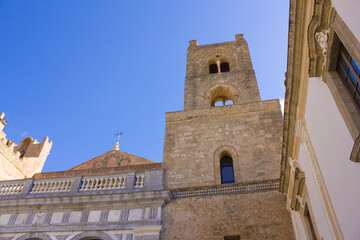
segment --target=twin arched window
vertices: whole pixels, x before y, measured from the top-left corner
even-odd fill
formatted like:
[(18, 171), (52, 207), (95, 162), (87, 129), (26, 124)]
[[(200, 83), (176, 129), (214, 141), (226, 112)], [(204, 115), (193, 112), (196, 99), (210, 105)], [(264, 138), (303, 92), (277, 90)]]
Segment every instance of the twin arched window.
[[(213, 63), (209, 65), (209, 72), (210, 74), (217, 73), (219, 72), (218, 65), (219, 64)], [(228, 62), (221, 62), (220, 65), (220, 71), (223, 72), (228, 72), (230, 71), (230, 67)]]
[(228, 156), (224, 156), (220, 161), (221, 177), (221, 184), (235, 183), (234, 182), (234, 175), (233, 166), (233, 162), (232, 158)]

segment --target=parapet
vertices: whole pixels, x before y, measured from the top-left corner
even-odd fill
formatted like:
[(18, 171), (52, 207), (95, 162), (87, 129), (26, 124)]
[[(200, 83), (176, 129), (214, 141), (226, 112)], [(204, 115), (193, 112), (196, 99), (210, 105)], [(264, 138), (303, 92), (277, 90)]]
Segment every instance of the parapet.
[(3, 131), (3, 129), (7, 123), (4, 118), (6, 114), (2, 113), (0, 115), (0, 164), (3, 168), (0, 174), (0, 180), (4, 180), (19, 179), (33, 176), (36, 173), (41, 171), (52, 146), (52, 142), (50, 141), (48, 137), (44, 137), (43, 142), (38, 142), (37, 140), (30, 137), (27, 137), (21, 141), (17, 146), (15, 142), (8, 139), (6, 139), (6, 135)]

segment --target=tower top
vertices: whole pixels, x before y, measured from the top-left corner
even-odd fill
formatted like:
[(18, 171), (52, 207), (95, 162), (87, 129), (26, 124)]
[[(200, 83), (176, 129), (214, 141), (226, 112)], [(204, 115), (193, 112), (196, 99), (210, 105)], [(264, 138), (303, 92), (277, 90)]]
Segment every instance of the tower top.
[(231, 104), (241, 104), (261, 101), (257, 83), (251, 60), (248, 46), (243, 34), (235, 34), (235, 41), (201, 45), (198, 45), (198, 40), (193, 40), (189, 41), (189, 46), (187, 52), (187, 66), (185, 84), (184, 108), (187, 109), (210, 107), (216, 106), (220, 101), (220, 105)]

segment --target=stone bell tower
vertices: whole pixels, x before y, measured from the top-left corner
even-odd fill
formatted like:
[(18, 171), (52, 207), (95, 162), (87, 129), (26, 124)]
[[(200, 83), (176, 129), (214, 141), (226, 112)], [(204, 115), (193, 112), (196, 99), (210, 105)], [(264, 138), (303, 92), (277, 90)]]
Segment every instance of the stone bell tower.
[(277, 239), (292, 239), (292, 229), (290, 216), (286, 209), (286, 199), (278, 192), (282, 136), (282, 116), (278, 99), (261, 101), (258, 87), (247, 44), (242, 34), (237, 34), (234, 41), (199, 46), (196, 40), (190, 41), (187, 53), (187, 65), (185, 83), (184, 111), (166, 113), (166, 125), (163, 158), (163, 166), (165, 170), (164, 180), (166, 188), (172, 190), (175, 201), (165, 207), (164, 218), (163, 239), (241, 239), (266, 239), (273, 237)]
[(187, 52), (187, 69), (185, 81), (185, 87), (184, 106), (185, 110), (199, 108), (214, 106), (215, 102), (222, 101), (232, 100), (234, 104), (241, 104), (255, 102), (260, 102), (260, 97), (258, 87), (249, 52), (248, 46), (242, 34), (237, 34), (234, 39), (237, 41), (198, 46), (197, 40), (191, 41)]

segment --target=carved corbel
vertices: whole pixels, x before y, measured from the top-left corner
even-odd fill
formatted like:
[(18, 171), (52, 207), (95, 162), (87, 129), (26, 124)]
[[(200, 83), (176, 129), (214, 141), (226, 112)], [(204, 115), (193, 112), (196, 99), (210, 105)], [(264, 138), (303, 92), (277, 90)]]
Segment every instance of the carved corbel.
[(315, 3), (313, 16), (308, 28), (308, 41), (310, 62), (309, 63), (309, 77), (318, 77), (322, 75), (325, 68), (327, 48), (328, 46), (330, 29), (329, 28), (330, 24), (331, 2), (330, 0), (316, 0)]

